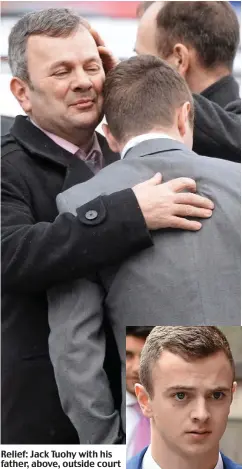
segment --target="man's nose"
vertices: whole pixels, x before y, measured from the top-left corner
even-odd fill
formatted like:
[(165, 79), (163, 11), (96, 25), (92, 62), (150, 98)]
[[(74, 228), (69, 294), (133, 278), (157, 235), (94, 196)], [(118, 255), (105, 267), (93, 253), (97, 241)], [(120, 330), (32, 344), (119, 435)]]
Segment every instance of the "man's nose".
[(90, 79), (89, 75), (82, 69), (84, 68), (80, 68), (76, 69), (73, 75), (71, 85), (71, 89), (74, 90), (79, 89), (83, 90), (87, 90), (91, 88), (92, 86), (92, 82)]
[(191, 416), (192, 420), (196, 420), (199, 421), (203, 423), (207, 421), (210, 417), (210, 410), (209, 412), (208, 404), (204, 398), (202, 398), (195, 401), (194, 406), (191, 412)]

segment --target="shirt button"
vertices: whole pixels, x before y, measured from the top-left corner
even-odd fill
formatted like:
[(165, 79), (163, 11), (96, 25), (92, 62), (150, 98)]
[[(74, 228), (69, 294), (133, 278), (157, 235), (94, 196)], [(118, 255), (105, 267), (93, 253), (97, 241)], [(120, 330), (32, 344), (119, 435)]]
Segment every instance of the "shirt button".
[(93, 220), (97, 218), (98, 216), (98, 215), (97, 211), (93, 210), (89, 210), (91, 211), (86, 212), (85, 217), (87, 220)]

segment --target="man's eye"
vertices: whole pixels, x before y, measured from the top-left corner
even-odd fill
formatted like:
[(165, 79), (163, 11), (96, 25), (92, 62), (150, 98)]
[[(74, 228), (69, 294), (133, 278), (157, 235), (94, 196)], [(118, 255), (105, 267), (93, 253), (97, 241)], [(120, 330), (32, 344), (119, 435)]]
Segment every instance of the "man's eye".
[(225, 395), (223, 392), (217, 391), (212, 394), (212, 398), (216, 400), (221, 400)]
[(184, 392), (179, 392), (175, 394), (175, 396), (176, 400), (180, 401), (185, 399), (186, 395)]
[(54, 73), (55, 76), (62, 76), (68, 73), (67, 70), (62, 70), (64, 71), (59, 71)]
[(93, 72), (95, 72), (99, 70), (99, 67), (97, 66), (92, 66), (94, 67), (90, 67), (86, 70), (88, 71)]

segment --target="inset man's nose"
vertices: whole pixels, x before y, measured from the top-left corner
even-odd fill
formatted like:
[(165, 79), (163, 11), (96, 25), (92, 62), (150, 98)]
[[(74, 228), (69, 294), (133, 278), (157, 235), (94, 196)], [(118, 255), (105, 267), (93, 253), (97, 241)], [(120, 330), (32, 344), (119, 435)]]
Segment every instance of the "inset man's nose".
[(192, 420), (196, 420), (203, 423), (207, 421), (210, 417), (210, 413), (205, 399), (204, 398), (200, 398), (202, 399), (199, 399), (194, 402), (194, 406), (191, 412), (191, 416)]

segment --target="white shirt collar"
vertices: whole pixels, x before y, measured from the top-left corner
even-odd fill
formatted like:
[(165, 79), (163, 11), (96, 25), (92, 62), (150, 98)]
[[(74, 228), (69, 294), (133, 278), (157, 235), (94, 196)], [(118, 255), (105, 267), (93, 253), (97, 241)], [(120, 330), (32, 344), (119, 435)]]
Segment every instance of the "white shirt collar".
[(137, 400), (136, 397), (132, 394), (130, 392), (126, 391), (126, 406), (133, 406), (136, 402), (137, 404)]
[(161, 138), (166, 138), (171, 139), (173, 138), (169, 136), (164, 133), (158, 133), (153, 132), (155, 133), (150, 133), (144, 134), (131, 138), (126, 144), (123, 149), (121, 153), (121, 159), (123, 159), (128, 150), (142, 142), (147, 140)]
[[(142, 464), (142, 469), (162, 469), (154, 460), (151, 454), (151, 447), (149, 446), (144, 456)], [(218, 461), (214, 469), (223, 469), (223, 463), (222, 458), (220, 452), (219, 454)]]

